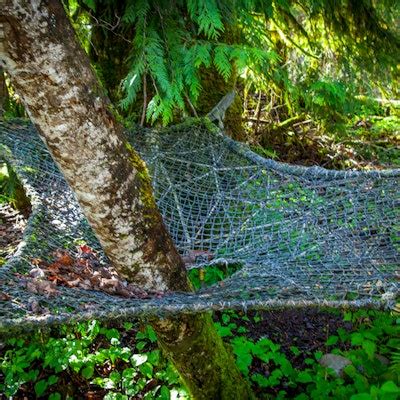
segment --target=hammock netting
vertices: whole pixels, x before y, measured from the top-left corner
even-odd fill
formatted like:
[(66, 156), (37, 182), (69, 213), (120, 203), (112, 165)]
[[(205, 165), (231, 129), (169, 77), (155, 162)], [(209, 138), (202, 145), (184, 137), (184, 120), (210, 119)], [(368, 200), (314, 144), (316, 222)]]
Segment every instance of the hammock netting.
[(290, 307), (310, 305), (383, 307), (393, 305), (399, 292), (400, 210), (399, 182), (400, 170), (364, 171), (334, 171), (316, 167), (293, 166), (260, 157), (247, 147), (232, 140), (203, 119), (157, 131), (142, 129), (127, 133), (127, 138), (146, 162), (152, 177), (154, 192), (166, 225), (180, 252), (191, 269), (213, 264), (223, 265), (234, 263), (242, 268), (222, 282), (193, 293), (170, 293), (146, 299), (124, 298), (100, 292), (59, 286), (57, 297), (30, 292), (21, 282), (21, 277), (32, 269), (32, 259), (49, 259), (56, 249), (65, 249), (75, 256), (78, 244), (85, 243), (96, 251), (102, 263), (107, 263), (107, 259), (80, 209), (75, 197), (33, 126), (20, 121), (0, 122), (1, 156), (16, 172), (31, 200), (33, 209), (17, 252), (0, 269), (0, 330), (93, 318), (109, 319), (151, 315), (163, 316), (183, 312), (193, 313), (212, 309)]

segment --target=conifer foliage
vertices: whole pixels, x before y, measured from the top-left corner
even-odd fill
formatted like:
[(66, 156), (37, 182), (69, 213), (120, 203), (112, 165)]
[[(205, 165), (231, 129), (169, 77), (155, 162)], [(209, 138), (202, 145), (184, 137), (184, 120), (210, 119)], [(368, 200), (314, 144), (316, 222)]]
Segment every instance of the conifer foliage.
[[(373, 0), (303, 0), (294, 2), (290, 0), (178, 0), (124, 0), (123, 7), (115, 0), (69, 0), (69, 9), (77, 9), (90, 16), (100, 7), (109, 9), (102, 25), (113, 34), (126, 35), (127, 48), (125, 61), (128, 71), (121, 83), (119, 107), (127, 113), (140, 100), (144, 109), (143, 116), (151, 123), (158, 121), (167, 124), (177, 117), (196, 114), (196, 105), (203, 90), (202, 71), (211, 68), (225, 80), (239, 81), (242, 86), (258, 91), (272, 86), (283, 89), (290, 95), (292, 104), (312, 85), (325, 80), (324, 75), (332, 76), (332, 66), (339, 81), (365, 81), (365, 74), (360, 74), (360, 64), (364, 71), (373, 73), (388, 81), (393, 80), (392, 75), (398, 73), (394, 67), (400, 55), (400, 35), (395, 23), (400, 14), (400, 4), (392, 0), (377, 1)], [(90, 46), (91, 23), (87, 27), (87, 42)], [(306, 89), (300, 85), (306, 81), (308, 85)], [(301, 66), (301, 76), (295, 71)], [(300, 92), (296, 92), (295, 86), (300, 87)], [(92, 23), (100, 23), (96, 18)]]

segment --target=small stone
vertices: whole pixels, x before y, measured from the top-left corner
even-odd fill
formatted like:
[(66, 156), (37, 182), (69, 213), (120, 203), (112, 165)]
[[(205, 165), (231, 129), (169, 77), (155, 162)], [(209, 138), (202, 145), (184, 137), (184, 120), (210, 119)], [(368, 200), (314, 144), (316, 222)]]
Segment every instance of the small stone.
[(344, 373), (344, 368), (347, 366), (352, 364), (350, 360), (343, 356), (330, 353), (323, 355), (319, 361), (320, 365), (324, 366), (324, 367), (333, 369), (335, 372), (339, 377), (343, 377)]

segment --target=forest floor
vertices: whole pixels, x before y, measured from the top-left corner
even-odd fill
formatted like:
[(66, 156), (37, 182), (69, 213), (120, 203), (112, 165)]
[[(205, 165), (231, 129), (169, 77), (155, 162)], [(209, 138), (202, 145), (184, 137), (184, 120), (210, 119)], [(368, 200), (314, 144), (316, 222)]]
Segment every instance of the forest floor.
[(400, 164), (400, 116), (371, 116), (363, 118), (355, 118), (346, 122), (340, 122), (323, 125), (305, 116), (282, 129), (278, 128), (279, 124), (269, 124), (258, 126), (256, 132), (254, 123), (249, 126), (250, 132), (247, 139), (254, 151), (266, 157), (285, 162), (310, 166), (316, 165), (331, 169), (345, 169), (349, 168), (366, 169), (399, 168)]
[[(400, 398), (400, 368), (398, 350), (400, 346), (400, 319), (395, 314), (363, 310), (354, 313), (347, 311), (312, 308), (299, 308), (262, 311), (237, 312), (230, 310), (213, 314), (216, 328), (235, 355), (237, 363), (243, 374), (250, 382), (257, 397), (261, 399), (313, 399), (390, 400)], [(119, 400), (132, 399), (184, 399), (188, 398), (176, 372), (171, 364), (163, 358), (150, 327), (143, 322), (103, 323), (92, 321), (71, 326), (65, 326), (7, 340), (0, 344), (0, 393), (0, 398), (31, 399), (40, 397), (58, 400), (62, 398)], [(258, 141), (253, 143), (252, 148), (264, 156), (279, 160), (307, 165), (320, 165), (330, 168), (386, 168), (400, 165), (398, 120), (387, 119), (361, 120), (346, 126), (340, 134), (330, 135), (315, 123), (304, 122), (279, 133), (260, 129)], [(0, 265), (15, 251), (25, 229), (26, 218), (4, 202), (0, 207)], [(345, 377), (338, 377), (320, 366), (319, 359), (327, 353), (345, 356), (352, 363)], [(268, 141), (268, 146), (260, 147), (264, 140)]]
[[(357, 400), (367, 399), (395, 400), (400, 393), (398, 370), (390, 366), (390, 353), (399, 341), (399, 327), (389, 315), (369, 312), (347, 313), (344, 319), (341, 311), (305, 308), (294, 310), (281, 310), (245, 313), (230, 311), (215, 313), (214, 318), (217, 329), (235, 355), (239, 367), (252, 386), (257, 399), (351, 399)], [(45, 382), (46, 398), (55, 399), (67, 398), (92, 400), (109, 399), (189, 399), (172, 365), (164, 359), (158, 348), (154, 333), (149, 326), (135, 322), (129, 323), (100, 323), (92, 321), (72, 326), (45, 330), (33, 335), (9, 340), (0, 353), (0, 358), (4, 357), (0, 371), (0, 385), (8, 382), (8, 391), (13, 383), (17, 388), (12, 398), (18, 400), (36, 399), (44, 394), (39, 384)], [(343, 355), (352, 363), (344, 380), (317, 363), (322, 355), (329, 353)], [(363, 346), (355, 340), (360, 334), (363, 340), (376, 346), (373, 355), (369, 356)], [(381, 396), (371, 397), (351, 397), (361, 393), (367, 394), (373, 389)], [(33, 378), (18, 373), (19, 365), (33, 373)], [(8, 370), (15, 368), (14, 374), (4, 372)], [(376, 337), (372, 342), (368, 337)]]

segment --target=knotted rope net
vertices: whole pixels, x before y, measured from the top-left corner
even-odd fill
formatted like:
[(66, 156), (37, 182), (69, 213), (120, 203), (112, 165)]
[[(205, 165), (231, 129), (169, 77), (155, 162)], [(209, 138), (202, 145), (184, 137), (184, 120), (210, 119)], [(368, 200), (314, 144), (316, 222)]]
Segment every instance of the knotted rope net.
[(204, 119), (160, 130), (138, 130), (127, 133), (127, 138), (139, 152), (149, 168), (158, 205), (171, 235), (189, 268), (202, 268), (206, 265), (241, 265), (240, 269), (222, 282), (193, 293), (170, 293), (142, 298), (126, 298), (94, 290), (57, 286), (57, 295), (51, 296), (38, 290), (30, 290), (24, 279), (31, 269), (35, 259), (47, 260), (55, 250), (62, 249), (77, 257), (78, 247), (84, 243), (96, 251), (100, 264), (107, 264), (107, 259), (80, 209), (74, 195), (32, 125), (17, 121), (0, 124), (1, 156), (16, 172), (31, 199), (32, 210), (23, 239), (16, 253), (0, 270), (0, 329), (94, 318), (103, 319), (202, 311), (211, 309), (289, 307), (308, 305), (349, 305), (354, 307), (392, 305), (399, 292), (400, 238), (400, 207), (399, 186), (400, 170), (366, 171), (334, 171), (316, 167), (293, 166), (260, 157), (244, 145), (231, 140)]

